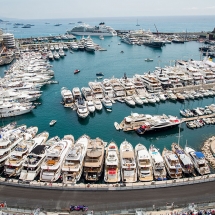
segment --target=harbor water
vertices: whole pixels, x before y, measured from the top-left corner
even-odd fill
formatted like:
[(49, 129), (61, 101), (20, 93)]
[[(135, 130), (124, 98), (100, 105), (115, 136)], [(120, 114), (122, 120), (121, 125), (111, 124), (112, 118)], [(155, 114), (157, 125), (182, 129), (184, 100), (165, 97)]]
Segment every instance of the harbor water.
[[(10, 122), (15, 121), (19, 124), (25, 124), (28, 126), (38, 126), (39, 132), (48, 131), (51, 137), (57, 135), (62, 138), (66, 134), (72, 134), (76, 140), (80, 135), (87, 134), (92, 138), (101, 137), (105, 142), (115, 141), (118, 146), (126, 139), (134, 146), (139, 143), (143, 143), (148, 148), (152, 143), (162, 151), (164, 147), (170, 148), (171, 144), (178, 141), (178, 137), (179, 129), (177, 128), (165, 131), (147, 134), (139, 136), (134, 132), (129, 132), (117, 131), (114, 126), (115, 121), (119, 123), (127, 116), (132, 113), (157, 114), (163, 114), (176, 116), (180, 117), (179, 112), (180, 109), (188, 108), (203, 107), (212, 103), (215, 103), (214, 98), (210, 97), (202, 99), (186, 101), (184, 103), (167, 101), (158, 103), (154, 105), (145, 105), (141, 107), (130, 108), (124, 103), (117, 103), (113, 104), (113, 112), (108, 112), (104, 109), (100, 112), (89, 115), (87, 119), (82, 119), (78, 118), (77, 113), (70, 108), (64, 108), (61, 102), (62, 98), (60, 92), (62, 87), (72, 88), (88, 86), (88, 81), (95, 81), (97, 72), (102, 72), (105, 78), (121, 78), (126, 73), (127, 77), (131, 77), (136, 74), (142, 74), (153, 70), (157, 66), (163, 67), (175, 64), (175, 60), (186, 60), (190, 59), (199, 60), (202, 58), (198, 49), (204, 44), (195, 41), (182, 44), (168, 44), (160, 49), (154, 49), (149, 47), (125, 44), (120, 42), (120, 37), (111, 37), (101, 40), (97, 37), (92, 37), (93, 41), (108, 51), (97, 51), (94, 53), (90, 53), (78, 51), (73, 52), (67, 51), (65, 57), (51, 63), (55, 74), (55, 79), (60, 83), (47, 85), (42, 88), (43, 94), (38, 102), (43, 103), (30, 113), (12, 118), (1, 119), (0, 125), (5, 125)], [(193, 27), (188, 31), (204, 31), (213, 30), (213, 25), (214, 15), (208, 24), (209, 18), (207, 17), (203, 20), (199, 17), (192, 17), (188, 23), (184, 24), (185, 19), (180, 20), (176, 17), (174, 22), (169, 23), (158, 19), (152, 18), (145, 27), (141, 24), (144, 20), (138, 19), (140, 26), (146, 29), (153, 28), (155, 23), (159, 23), (159, 31), (174, 32), (185, 31), (188, 25)], [(23, 20), (19, 22), (35, 24), (31, 29), (17, 29), (13, 32), (16, 38), (25, 37), (49, 36), (51, 34), (64, 34), (67, 29), (74, 27), (67, 24), (72, 21), (77, 22), (77, 20), (51, 20), (47, 28), (44, 20), (35, 21), (27, 20)], [(214, 134), (214, 125), (207, 125), (201, 128), (191, 130), (187, 128), (185, 124), (182, 123), (180, 143), (183, 147), (186, 143), (196, 149), (200, 149), (202, 142)], [(134, 18), (120, 19), (116, 20), (108, 18), (106, 24), (116, 29), (137, 29)], [(94, 25), (99, 23), (99, 19), (93, 20), (82, 20), (82, 21)], [(9, 66), (0, 67), (0, 76), (4, 77), (4, 72)], [(49, 126), (49, 122), (54, 119), (58, 122), (52, 127)], [(144, 58), (152, 58), (154, 62), (146, 62)], [(60, 27), (54, 27), (55, 23), (63, 23)], [(82, 71), (74, 75), (75, 68)], [(194, 26), (190, 23), (198, 23), (198, 20), (200, 24)]]

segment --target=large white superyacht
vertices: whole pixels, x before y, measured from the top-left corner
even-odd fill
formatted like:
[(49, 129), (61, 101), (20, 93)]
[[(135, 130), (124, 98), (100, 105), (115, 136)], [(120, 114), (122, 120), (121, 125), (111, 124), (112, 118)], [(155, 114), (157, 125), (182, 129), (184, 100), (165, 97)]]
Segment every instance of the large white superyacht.
[(153, 145), (151, 145), (149, 149), (149, 153), (151, 157), (152, 161), (152, 165), (153, 169), (154, 179), (159, 181), (164, 180), (166, 180), (166, 171), (163, 158), (162, 157), (158, 149)]
[(102, 99), (104, 96), (102, 87), (100, 83), (101, 82), (89, 82), (89, 87), (91, 88), (93, 96), (97, 99)]
[(135, 158), (133, 146), (128, 142), (126, 140), (122, 142), (120, 146), (120, 154), (121, 172), (121, 176), (122, 182), (128, 183), (132, 183), (137, 181), (137, 170)]
[(119, 150), (117, 146), (114, 142), (111, 142), (106, 149), (105, 162), (104, 179), (105, 182), (110, 183), (116, 183), (120, 181), (121, 180), (120, 171), (120, 163), (119, 154)]
[(106, 36), (117, 36), (117, 34), (115, 30), (109, 26), (106, 26), (104, 22), (100, 22), (98, 26), (94, 26), (94, 27), (84, 23), (80, 24), (82, 25), (77, 26), (66, 32), (69, 34), (81, 36), (84, 35), (89, 36), (87, 35), (96, 36), (101, 36), (99, 35)]
[(42, 181), (53, 182), (57, 181), (60, 177), (61, 173), (61, 169), (63, 164), (64, 157), (65, 157), (70, 147), (72, 147), (74, 143), (74, 137), (71, 135), (65, 135), (63, 139), (58, 142), (54, 143), (49, 149), (46, 149), (46, 156), (41, 165), (40, 180)]
[(38, 175), (40, 171), (40, 167), (43, 159), (44, 159), (47, 145), (45, 145), (45, 143), (49, 136), (49, 133), (47, 132), (43, 132), (39, 134), (33, 139), (36, 144), (36, 145), (27, 156), (24, 161), (22, 165), (23, 166), (20, 175), (19, 179), (25, 181), (32, 181)]
[(61, 93), (64, 104), (64, 107), (70, 107), (72, 103), (74, 98), (72, 93), (71, 90), (67, 89), (66, 87), (62, 87), (61, 89)]
[(120, 99), (125, 97), (126, 95), (125, 89), (123, 88), (120, 82), (117, 78), (112, 78), (111, 80), (110, 78), (110, 83), (113, 89), (115, 94), (115, 98), (119, 98)]
[(90, 139), (87, 135), (83, 135), (76, 141), (74, 146), (70, 147), (70, 148), (63, 162), (62, 171), (63, 183), (68, 184), (73, 184), (80, 180), (83, 170), (83, 164), (84, 158), (86, 154), (87, 149)]
[(137, 166), (138, 178), (139, 181), (152, 181), (153, 179), (153, 173), (151, 161), (151, 157), (148, 151), (144, 145), (139, 143), (135, 147), (135, 154)]
[(23, 139), (22, 137), (18, 137), (13, 134), (8, 134), (10, 135), (6, 134), (1, 134), (0, 137), (0, 167), (4, 166), (5, 162), (8, 158), (10, 154), (15, 148)]

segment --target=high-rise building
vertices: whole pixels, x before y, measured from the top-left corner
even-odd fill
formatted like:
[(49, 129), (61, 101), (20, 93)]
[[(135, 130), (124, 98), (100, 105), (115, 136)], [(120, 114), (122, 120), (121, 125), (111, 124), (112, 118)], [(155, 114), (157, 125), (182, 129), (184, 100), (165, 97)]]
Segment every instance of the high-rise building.
[(14, 48), (15, 46), (15, 42), (14, 35), (10, 33), (4, 33), (3, 36), (3, 44), (8, 48)]

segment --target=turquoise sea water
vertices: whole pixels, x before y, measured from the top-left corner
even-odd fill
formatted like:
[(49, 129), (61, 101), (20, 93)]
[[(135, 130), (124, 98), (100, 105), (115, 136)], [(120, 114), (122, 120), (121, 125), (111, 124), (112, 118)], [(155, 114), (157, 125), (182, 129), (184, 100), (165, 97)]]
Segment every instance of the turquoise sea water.
[[(49, 132), (51, 137), (55, 135), (62, 137), (66, 134), (72, 134), (76, 139), (82, 135), (86, 134), (93, 138), (99, 137), (108, 142), (114, 140), (118, 145), (126, 139), (134, 145), (138, 143), (144, 143), (148, 148), (150, 144), (154, 144), (162, 150), (164, 146), (169, 147), (173, 141), (177, 141), (178, 132), (178, 128), (163, 132), (147, 134), (143, 136), (139, 136), (134, 132), (130, 132), (116, 131), (113, 124), (115, 121), (120, 122), (132, 112), (154, 114), (163, 114), (179, 116), (179, 109), (184, 108), (191, 108), (208, 105), (215, 102), (213, 98), (200, 99), (183, 103), (167, 101), (156, 105), (145, 105), (142, 107), (131, 108), (124, 104), (119, 103), (113, 104), (113, 112), (107, 112), (104, 108), (101, 112), (97, 112), (86, 119), (79, 119), (75, 111), (69, 108), (64, 108), (61, 103), (61, 97), (60, 90), (63, 86), (68, 88), (88, 86), (88, 82), (96, 79), (96, 72), (103, 72), (106, 78), (116, 77), (121, 78), (125, 72), (129, 78), (136, 74), (142, 74), (149, 71), (153, 71), (156, 66), (174, 65), (174, 60), (181, 59), (187, 60), (191, 58), (197, 60), (201, 59), (198, 49), (203, 44), (196, 42), (191, 42), (183, 44), (168, 44), (161, 49), (154, 49), (143, 46), (135, 46), (124, 44), (118, 45), (119, 41), (119, 37), (107, 38), (101, 40), (97, 37), (93, 37), (94, 42), (99, 44), (108, 51), (90, 53), (77, 51), (72, 54), (68, 51), (66, 58), (51, 63), (55, 72), (55, 80), (59, 80), (59, 84), (48, 85), (42, 88), (43, 94), (40, 100), (42, 104), (28, 114), (14, 118), (2, 119), (0, 125), (4, 125), (14, 120), (21, 124), (26, 124), (29, 126), (38, 126), (40, 132), (45, 130)], [(184, 146), (186, 142), (195, 148), (200, 148), (201, 143), (207, 138), (214, 135), (214, 125), (207, 126), (194, 130), (187, 129), (184, 123), (181, 130), (181, 145)], [(42, 36), (49, 33), (44, 20), (40, 20), (38, 26), (42, 26), (39, 32), (36, 30), (30, 33), (35, 36)], [(136, 27), (136, 20), (127, 19), (122, 19), (118, 21), (112, 21), (116, 26), (120, 26), (120, 21), (123, 30), (124, 25), (131, 25)], [(174, 27), (170, 27), (168, 21), (163, 28), (170, 32)], [(201, 22), (202, 30), (213, 29), (212, 24), (208, 27), (206, 21), (205, 28)], [(57, 119), (57, 123), (51, 128), (48, 123), (53, 119)], [(28, 29), (23, 30), (22, 37), (29, 37)], [(3, 77), (4, 71), (7, 67), (0, 67), (0, 76)], [(145, 62), (144, 59), (148, 57), (155, 60), (152, 62)], [(78, 68), (82, 71), (74, 76), (73, 71)], [(186, 26), (183, 21), (178, 24), (181, 28)], [(52, 21), (54, 23), (60, 23), (60, 20)], [(33, 23), (32, 21), (26, 20), (25, 23)], [(180, 28), (175, 24), (175, 30)], [(29, 30), (36, 29), (36, 25)], [(52, 29), (59, 28), (52, 25)], [(20, 34), (14, 32), (18, 38)], [(114, 24), (106, 23), (110, 25), (114, 27)], [(57, 32), (63, 34), (65, 31)], [(138, 20), (141, 25), (141, 18)], [(151, 23), (157, 20), (150, 20)], [(122, 49), (125, 53), (120, 53)], [(200, 20), (199, 17), (196, 22)], [(72, 20), (66, 22), (72, 22)]]

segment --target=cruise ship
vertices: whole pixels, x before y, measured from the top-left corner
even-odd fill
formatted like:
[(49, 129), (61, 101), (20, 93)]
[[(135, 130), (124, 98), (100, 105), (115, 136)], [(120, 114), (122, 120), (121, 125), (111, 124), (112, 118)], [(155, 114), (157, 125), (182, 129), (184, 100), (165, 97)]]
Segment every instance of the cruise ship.
[(94, 36), (101, 36), (99, 35), (106, 36), (117, 36), (117, 32), (112, 28), (110, 26), (106, 26), (104, 22), (101, 22), (98, 26), (94, 26), (94, 27), (87, 24), (83, 23), (78, 26), (77, 26), (66, 32), (69, 34), (77, 35), (80, 36), (84, 35), (89, 36), (87, 35)]

